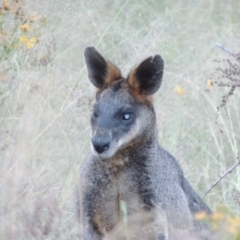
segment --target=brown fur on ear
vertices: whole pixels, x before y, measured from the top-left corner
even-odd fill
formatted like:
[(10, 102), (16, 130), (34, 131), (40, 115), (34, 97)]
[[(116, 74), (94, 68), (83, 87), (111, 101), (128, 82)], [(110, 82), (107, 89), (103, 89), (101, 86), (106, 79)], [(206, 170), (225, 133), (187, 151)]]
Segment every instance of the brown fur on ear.
[(102, 84), (100, 89), (98, 86), (97, 90), (97, 94), (98, 93), (105, 89), (108, 85), (109, 84), (114, 81), (119, 79), (123, 76), (121, 76), (121, 72), (118, 67), (117, 67), (114, 65), (109, 61), (106, 62), (107, 66), (107, 71), (105, 76), (104, 77), (104, 81), (103, 86)]
[(139, 95), (140, 91), (140, 87), (139, 83), (136, 78), (136, 72), (137, 68), (136, 68), (132, 70), (129, 75), (127, 79), (128, 81), (128, 82), (133, 89), (135, 89), (136, 93), (137, 91)]
[(131, 93), (138, 101), (147, 104), (149, 104), (153, 102), (153, 97), (150, 95), (145, 95), (141, 94), (140, 88), (140, 84), (138, 82), (136, 78), (136, 71), (137, 67), (130, 72), (130, 73), (127, 79), (129, 86), (130, 84)]
[(137, 67), (132, 70), (129, 75), (127, 80), (131, 87), (139, 94), (145, 96), (149, 96), (155, 93), (160, 88), (162, 80), (164, 65), (163, 58), (159, 55), (154, 55), (156, 56), (151, 56), (146, 59), (140, 63)]
[(121, 77), (121, 72), (118, 67), (117, 67), (110, 62), (109, 60), (107, 63), (107, 75), (105, 79), (105, 84), (108, 84), (115, 80), (120, 79)]
[(108, 84), (112, 81), (119, 79), (121, 77), (121, 73), (119, 69), (109, 61), (106, 60), (95, 48), (91, 46), (92, 47), (87, 47), (84, 51), (84, 56), (88, 74), (89, 79), (94, 86), (100, 90), (102, 89)]

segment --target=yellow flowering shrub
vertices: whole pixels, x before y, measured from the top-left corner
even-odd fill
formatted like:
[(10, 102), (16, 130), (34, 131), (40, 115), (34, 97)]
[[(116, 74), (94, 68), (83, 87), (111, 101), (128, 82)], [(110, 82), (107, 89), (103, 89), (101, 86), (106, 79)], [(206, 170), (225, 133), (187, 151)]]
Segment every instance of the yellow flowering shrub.
[[(46, 45), (41, 46), (41, 53), (38, 52), (37, 46), (41, 39), (43, 29), (47, 23), (46, 18), (36, 16), (36, 14), (27, 12), (25, 7), (24, 0), (5, 0), (2, 2), (0, 2), (0, 62), (2, 63), (0, 69), (0, 82), (7, 83), (11, 79), (13, 79), (15, 67), (11, 65), (13, 65), (12, 56), (17, 52), (14, 59), (18, 66), (23, 66), (23, 60), (26, 67), (30, 67), (38, 65), (46, 65), (53, 59), (52, 55), (55, 50), (55, 42), (50, 47)], [(47, 55), (43, 61), (41, 56), (44, 54)], [(26, 55), (28, 56), (27, 58), (23, 57)], [(13, 71), (9, 71), (10, 68)]]
[(240, 216), (235, 216), (229, 215), (225, 208), (223, 209), (219, 209), (218, 211), (214, 212), (210, 215), (209, 215), (205, 212), (200, 212), (195, 215), (195, 219), (202, 221), (208, 224), (213, 231), (217, 234), (221, 235), (221, 233), (224, 233), (223, 238), (220, 239), (228, 240), (226, 239), (240, 240)]

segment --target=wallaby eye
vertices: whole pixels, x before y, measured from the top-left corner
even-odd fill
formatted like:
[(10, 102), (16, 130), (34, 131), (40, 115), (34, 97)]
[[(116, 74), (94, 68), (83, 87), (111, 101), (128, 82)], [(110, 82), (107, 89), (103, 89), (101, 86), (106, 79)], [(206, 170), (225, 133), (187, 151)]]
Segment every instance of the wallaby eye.
[(131, 119), (132, 116), (131, 115), (133, 114), (129, 113), (124, 113), (122, 117), (123, 120), (127, 120)]

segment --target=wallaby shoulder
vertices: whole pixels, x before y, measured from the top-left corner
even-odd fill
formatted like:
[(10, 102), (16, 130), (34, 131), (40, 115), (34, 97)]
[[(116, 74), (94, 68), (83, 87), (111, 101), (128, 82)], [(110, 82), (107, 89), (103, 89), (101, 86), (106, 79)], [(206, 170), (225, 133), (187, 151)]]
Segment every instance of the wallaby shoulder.
[[(177, 179), (175, 179), (175, 183), (178, 182), (178, 183), (181, 187), (186, 195), (188, 199), (190, 209), (192, 213), (196, 213), (202, 211), (204, 211), (208, 213), (211, 213), (211, 211), (199, 196), (193, 189), (186, 178), (185, 177), (183, 172), (182, 169), (177, 161), (174, 156), (173, 156), (167, 151), (161, 147), (159, 145), (159, 153), (161, 161), (163, 161), (163, 166), (165, 166), (164, 175), (175, 177), (173, 176), (176, 174)], [(171, 179), (172, 183), (174, 183), (172, 180), (174, 179)], [(175, 171), (172, 170), (176, 169), (175, 170)]]

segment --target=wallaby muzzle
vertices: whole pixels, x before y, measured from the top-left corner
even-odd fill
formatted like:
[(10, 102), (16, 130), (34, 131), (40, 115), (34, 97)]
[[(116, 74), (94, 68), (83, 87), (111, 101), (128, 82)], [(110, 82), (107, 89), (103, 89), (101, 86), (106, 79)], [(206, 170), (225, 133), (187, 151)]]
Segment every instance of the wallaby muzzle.
[(98, 154), (100, 154), (109, 149), (111, 141), (109, 134), (106, 130), (101, 129), (101, 130), (96, 131), (93, 136), (91, 140), (93, 147)]

